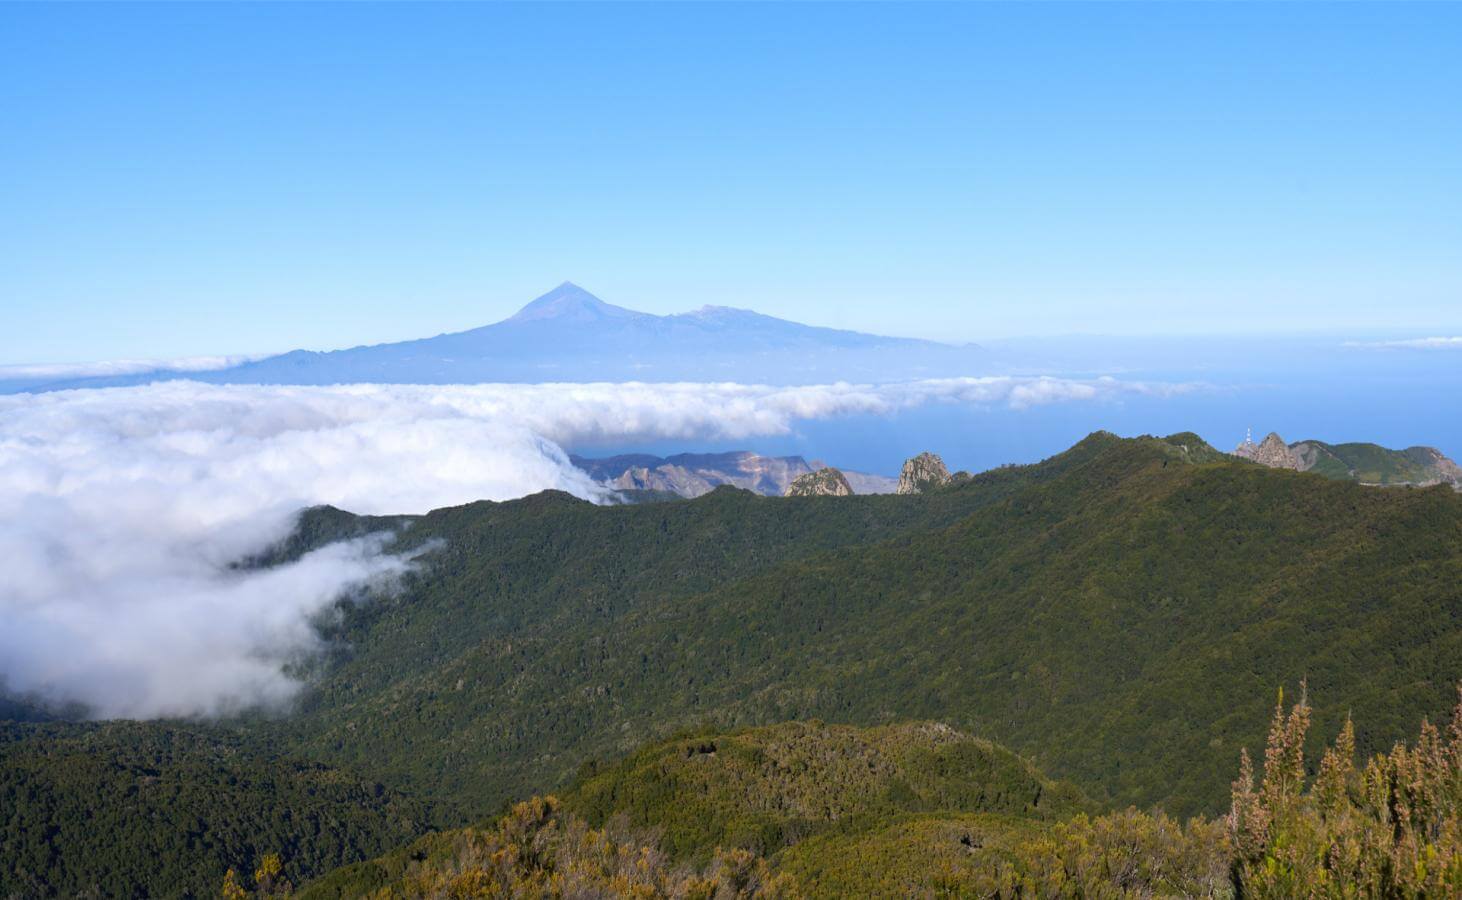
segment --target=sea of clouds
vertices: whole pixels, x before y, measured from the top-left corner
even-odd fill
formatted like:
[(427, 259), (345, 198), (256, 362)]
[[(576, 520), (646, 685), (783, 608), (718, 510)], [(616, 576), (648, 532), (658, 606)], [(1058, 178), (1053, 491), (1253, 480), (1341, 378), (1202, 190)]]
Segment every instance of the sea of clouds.
[(361, 513), (415, 513), (480, 499), (509, 499), (553, 487), (596, 502), (611, 502), (613, 494), (570, 464), (564, 446), (673, 439), (707, 441), (785, 434), (801, 421), (857, 414), (882, 414), (934, 402), (1013, 407), (1182, 391), (1188, 387), (1118, 381), (998, 377), (932, 380), (900, 384), (775, 387), (733, 384), (358, 385), (333, 387), (223, 386), (177, 381), (137, 387), (0, 396), (0, 688), (52, 704), (80, 704), (94, 716), (140, 718), (223, 714), (258, 705), (284, 706), (301, 687), (282, 667), (319, 647), (310, 619), (346, 593), (388, 590), (410, 568), (431, 563), (388, 553), (386, 534), (327, 546), (286, 565), (258, 571), (232, 566), (287, 536), (300, 509), (323, 502)]

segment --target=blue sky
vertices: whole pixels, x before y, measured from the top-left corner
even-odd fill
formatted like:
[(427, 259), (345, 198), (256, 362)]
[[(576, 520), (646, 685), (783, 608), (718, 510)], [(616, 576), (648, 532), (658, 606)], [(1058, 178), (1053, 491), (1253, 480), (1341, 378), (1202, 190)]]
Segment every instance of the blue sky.
[(1462, 5), (559, 5), (0, 5), (0, 364), (338, 347), (457, 330), (494, 321), (566, 278), (612, 302), (663, 313), (714, 302), (867, 331), (973, 341), (1020, 334), (1328, 331), (1417, 335), (1460, 333), (1462, 305)]

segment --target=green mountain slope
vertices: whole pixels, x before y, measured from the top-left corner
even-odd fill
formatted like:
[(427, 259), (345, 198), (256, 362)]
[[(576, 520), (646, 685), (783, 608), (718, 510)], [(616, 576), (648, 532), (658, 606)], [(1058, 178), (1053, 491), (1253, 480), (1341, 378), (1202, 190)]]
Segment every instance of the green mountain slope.
[(247, 872), (264, 853), (277, 852), (286, 860), (285, 874), (296, 881), (390, 849), (423, 832), (433, 821), (429, 808), (345, 772), (314, 763), (278, 759), (230, 735), (197, 727), (118, 722), (95, 724), (0, 724), (0, 896), (26, 897), (95, 895), (108, 897), (215, 896), (229, 866)]
[[(1387, 492), (1229, 461), (1193, 436), (1129, 440), (1099, 433), (1041, 465), (1000, 470), (918, 497), (761, 498), (723, 489), (696, 501), (604, 509), (550, 493), (507, 504), (475, 504), (418, 518), (401, 541), (446, 543), (400, 599), (350, 611), (332, 633), (351, 649), (328, 667), (301, 713), (283, 726), (297, 752), (351, 766), (409, 790), (448, 795), (478, 809), (563, 784), (586, 757), (606, 758), (708, 720), (724, 728), (807, 718), (865, 724), (931, 718), (999, 740), (1103, 800), (1164, 804), (1174, 812), (1216, 809), (1224, 799), (1238, 747), (1258, 740), (1264, 698), (1274, 686), (1308, 677), (1317, 694), (1320, 732), (1330, 732), (1348, 707), (1369, 726), (1358, 741), (1369, 752), (1410, 731), (1421, 712), (1441, 705), (1462, 668), (1462, 499), (1446, 489)], [(383, 524), (324, 510), (305, 524), (318, 538)]]
[(1401, 450), (1392, 450), (1373, 443), (1355, 443), (1329, 444), (1321, 441), (1307, 440), (1290, 445), (1300, 462), (1301, 469), (1337, 479), (1352, 480), (1371, 485), (1430, 484), (1441, 482), (1462, 486), (1462, 469), (1434, 448), (1417, 446)]

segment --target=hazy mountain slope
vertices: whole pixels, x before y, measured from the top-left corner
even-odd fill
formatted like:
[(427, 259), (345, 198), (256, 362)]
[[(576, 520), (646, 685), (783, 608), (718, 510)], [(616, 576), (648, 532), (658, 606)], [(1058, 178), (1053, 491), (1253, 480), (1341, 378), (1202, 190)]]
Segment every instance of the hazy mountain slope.
[[(767, 457), (746, 450), (718, 453), (687, 453), (661, 457), (645, 454), (629, 454), (603, 458), (587, 458), (571, 454), (571, 462), (595, 478), (622, 490), (649, 490), (668, 491), (687, 498), (699, 496), (724, 483), (768, 496), (783, 496), (791, 483), (799, 476), (818, 468), (799, 456)], [(890, 477), (845, 471), (844, 475), (854, 487), (855, 493), (892, 493), (898, 481)]]
[(341, 770), (303, 761), (276, 759), (264, 749), (224, 733), (197, 726), (120, 722), (95, 724), (0, 725), (0, 895), (20, 897), (77, 896), (92, 891), (101, 896), (215, 896), (227, 867), (250, 870), (264, 852), (278, 852), (285, 859), (287, 876), (297, 881), (385, 851), (413, 838), (433, 824), (429, 808)]
[(699, 496), (723, 484), (749, 490), (768, 496), (781, 496), (792, 480), (812, 469), (801, 456), (767, 457), (748, 451), (732, 451), (723, 453), (677, 454), (668, 457), (634, 454), (595, 459), (572, 455), (570, 461), (596, 479), (623, 490), (655, 490), (670, 491), (687, 498)]
[(733, 380), (763, 383), (803, 382), (825, 378), (884, 381), (932, 375), (968, 375), (980, 356), (976, 348), (804, 325), (741, 309), (708, 306), (687, 313), (659, 316), (608, 304), (572, 283), (564, 283), (501, 322), (465, 331), (412, 340), (324, 352), (297, 350), (214, 371), (152, 372), (121, 376), (0, 383), (0, 392), (131, 385), (182, 377), (210, 383), (275, 384), (400, 383), (438, 384), (487, 382)]
[[(892, 493), (896, 491), (898, 481), (897, 477), (840, 469), (855, 494), (877, 494)], [(816, 460), (809, 464), (815, 468), (820, 466), (821, 462)]]
[[(1271, 689), (1307, 677), (1319, 697), (1320, 734), (1337, 729), (1342, 703), (1369, 725), (1360, 742), (1368, 750), (1412, 731), (1422, 712), (1441, 707), (1462, 670), (1462, 499), (1447, 489), (1386, 492), (1227, 460), (1190, 434), (1163, 441), (1096, 435), (1046, 463), (978, 475), (965, 484), (917, 497), (761, 498), (725, 489), (685, 503), (603, 509), (554, 495), (446, 510), (418, 520), (403, 540), (446, 539), (446, 548), (403, 599), (348, 613), (338, 633), (351, 647), (287, 727), (298, 750), (355, 765), (393, 783), (446, 792), (479, 807), (560, 784), (585, 757), (608, 756), (705, 719), (736, 725), (812, 717), (855, 723), (935, 718), (1009, 744), (1096, 795), (1187, 811), (1221, 804), (1241, 742), (1255, 743)], [(321, 512), (315, 539), (379, 524)]]

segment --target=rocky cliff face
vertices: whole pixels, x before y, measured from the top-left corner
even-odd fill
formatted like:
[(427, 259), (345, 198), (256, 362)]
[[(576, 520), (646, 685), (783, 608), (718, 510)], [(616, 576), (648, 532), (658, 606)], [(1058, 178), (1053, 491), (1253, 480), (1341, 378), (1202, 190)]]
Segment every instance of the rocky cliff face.
[(843, 473), (834, 468), (828, 467), (798, 476), (789, 486), (785, 496), (852, 496), (853, 491)]
[(1439, 481), (1450, 484), (1455, 488), (1462, 490), (1462, 467), (1433, 447), (1418, 447), (1406, 452), (1419, 451), (1417, 455), (1423, 457), (1430, 466), (1436, 473)]
[(905, 462), (899, 477), (896, 494), (911, 494), (920, 493), (932, 487), (943, 486), (951, 481), (951, 476), (942, 459), (936, 454), (923, 452)]
[(1277, 433), (1271, 432), (1257, 445), (1248, 439), (1235, 449), (1234, 454), (1272, 468), (1282, 468), (1296, 470), (1301, 470), (1301, 462), (1299, 457)]

